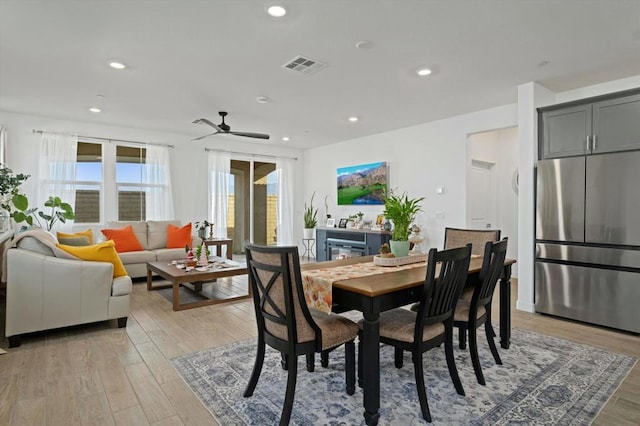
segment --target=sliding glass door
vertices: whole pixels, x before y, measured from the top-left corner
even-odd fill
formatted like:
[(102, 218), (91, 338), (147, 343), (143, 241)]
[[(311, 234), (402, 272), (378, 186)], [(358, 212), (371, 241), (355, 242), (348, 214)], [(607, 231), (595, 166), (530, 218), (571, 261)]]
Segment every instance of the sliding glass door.
[(230, 167), (231, 174), (230, 181), (228, 221), (228, 228), (227, 233), (229, 238), (233, 239), (234, 253), (244, 253), (244, 241), (249, 240), (257, 244), (270, 245), (276, 245), (276, 211), (277, 205), (275, 163), (248, 160), (232, 159)]

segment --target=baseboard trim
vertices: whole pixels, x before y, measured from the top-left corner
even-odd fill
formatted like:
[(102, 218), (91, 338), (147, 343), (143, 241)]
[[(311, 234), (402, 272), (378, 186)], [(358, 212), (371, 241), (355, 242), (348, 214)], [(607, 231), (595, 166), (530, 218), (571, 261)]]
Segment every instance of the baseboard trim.
[(533, 303), (527, 302), (522, 301), (518, 299), (516, 305), (516, 309), (522, 311), (533, 313), (535, 312), (535, 306)]

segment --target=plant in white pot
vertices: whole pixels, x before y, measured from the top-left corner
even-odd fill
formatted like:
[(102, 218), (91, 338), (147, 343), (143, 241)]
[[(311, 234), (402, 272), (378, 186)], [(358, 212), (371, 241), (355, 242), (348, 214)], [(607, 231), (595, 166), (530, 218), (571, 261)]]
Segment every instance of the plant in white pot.
[(392, 238), (390, 242), (390, 247), (393, 254), (397, 257), (404, 257), (408, 255), (410, 244), (408, 240), (410, 232), (410, 227), (416, 215), (421, 209), (420, 202), (424, 201), (424, 197), (410, 199), (405, 191), (402, 195), (397, 195), (390, 191), (389, 195), (384, 199), (385, 207), (383, 214), (386, 219), (390, 219), (393, 223)]
[(304, 215), (304, 230), (303, 237), (306, 239), (311, 239), (315, 238), (315, 228), (317, 224), (317, 219), (318, 209), (313, 206), (313, 202), (315, 194), (315, 191), (312, 195), (309, 205), (305, 202)]

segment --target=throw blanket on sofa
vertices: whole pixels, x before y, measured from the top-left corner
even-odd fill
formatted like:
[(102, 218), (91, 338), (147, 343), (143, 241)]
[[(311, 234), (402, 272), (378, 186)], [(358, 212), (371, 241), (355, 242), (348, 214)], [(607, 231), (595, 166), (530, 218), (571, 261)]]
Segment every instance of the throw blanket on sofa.
[(18, 233), (11, 241), (6, 244), (2, 257), (2, 282), (6, 282), (6, 273), (7, 269), (6, 258), (6, 254), (9, 249), (17, 247), (41, 253), (47, 255), (65, 259), (78, 259), (78, 258), (60, 249), (56, 246), (57, 240), (53, 234), (40, 228), (31, 228), (31, 229)]

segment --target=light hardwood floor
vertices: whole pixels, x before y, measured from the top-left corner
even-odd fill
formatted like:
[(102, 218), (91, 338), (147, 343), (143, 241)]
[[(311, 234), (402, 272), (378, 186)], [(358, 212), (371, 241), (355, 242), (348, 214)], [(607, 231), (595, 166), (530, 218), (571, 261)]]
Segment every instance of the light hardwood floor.
[[(22, 346), (0, 356), (0, 425), (216, 425), (215, 421), (170, 365), (168, 360), (175, 356), (254, 337), (256, 333), (253, 303), (249, 300), (174, 312), (169, 301), (156, 292), (147, 292), (145, 282), (135, 282), (132, 296), (130, 317), (126, 329), (118, 329), (113, 321), (30, 335), (23, 338)], [(513, 308), (513, 326), (640, 357), (640, 337), (582, 324), (517, 311)], [(597, 425), (640, 425), (640, 365), (637, 364), (593, 423)], [(230, 287), (246, 286), (246, 277), (234, 277), (219, 281)], [(517, 297), (517, 283), (514, 279), (513, 306)], [(7, 341), (4, 337), (0, 342), (0, 347), (7, 349)]]

